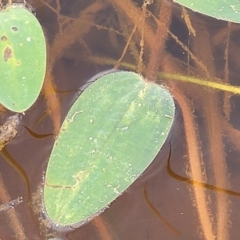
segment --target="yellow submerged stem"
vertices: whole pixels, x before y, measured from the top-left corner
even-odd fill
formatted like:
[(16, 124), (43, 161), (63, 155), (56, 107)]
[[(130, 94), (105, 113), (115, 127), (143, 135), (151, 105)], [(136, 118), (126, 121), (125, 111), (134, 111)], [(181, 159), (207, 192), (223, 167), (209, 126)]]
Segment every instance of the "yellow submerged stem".
[(166, 79), (179, 81), (191, 83), (207, 87), (214, 89), (223, 91), (228, 92), (230, 92), (234, 94), (240, 94), (240, 87), (231, 85), (224, 83), (215, 82), (204, 79), (196, 78), (194, 77), (181, 75), (168, 73), (161, 72), (157, 74), (160, 79)]
[[(190, 83), (218, 90), (231, 93), (240, 95), (240, 87), (224, 83), (216, 82), (207, 79), (197, 78), (195, 77), (178, 74), (169, 73), (163, 72), (158, 72), (157, 77), (158, 75), (158, 79), (165, 80), (171, 80), (183, 82)], [(90, 58), (89, 57), (89, 61), (96, 62), (94, 63), (105, 65), (109, 65), (114, 66), (117, 62), (117, 60), (108, 58), (103, 58), (94, 56)], [(126, 62), (121, 62), (119, 65), (129, 70), (136, 71), (137, 68), (138, 67), (134, 65)]]

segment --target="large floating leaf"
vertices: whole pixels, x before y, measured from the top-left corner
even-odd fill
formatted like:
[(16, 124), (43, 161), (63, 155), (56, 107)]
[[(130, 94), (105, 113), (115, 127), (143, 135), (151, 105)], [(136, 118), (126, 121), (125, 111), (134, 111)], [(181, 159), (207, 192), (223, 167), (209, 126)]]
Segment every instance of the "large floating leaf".
[(10, 6), (0, 12), (0, 103), (10, 110), (17, 112), (22, 112), (29, 108), (36, 100), (40, 92), (44, 79), (46, 67), (46, 47), (44, 35), (41, 27), (38, 21), (32, 13), (20, 6)]
[(176, 2), (186, 7), (203, 14), (219, 19), (233, 22), (240, 23), (240, 1), (238, 0), (174, 0), (174, 2)]
[(103, 209), (115, 199), (135, 181), (149, 165), (161, 148), (167, 137), (173, 122), (175, 110), (174, 102), (168, 90), (151, 82), (146, 82), (140, 75), (130, 72), (122, 71), (105, 75), (87, 88), (71, 108), (64, 122), (51, 154), (47, 169), (44, 190), (44, 198), (46, 213), (54, 224), (64, 226), (86, 221)]

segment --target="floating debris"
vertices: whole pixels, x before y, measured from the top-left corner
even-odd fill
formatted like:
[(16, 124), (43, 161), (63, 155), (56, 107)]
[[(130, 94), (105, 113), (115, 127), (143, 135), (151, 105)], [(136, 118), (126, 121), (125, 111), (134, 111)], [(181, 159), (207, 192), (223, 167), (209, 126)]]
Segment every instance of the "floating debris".
[(6, 122), (2, 125), (0, 127), (0, 150), (5, 147), (5, 145), (9, 143), (16, 135), (17, 133), (17, 129), (20, 122), (20, 116), (21, 115), (17, 114), (16, 115), (9, 117)]
[(19, 197), (7, 203), (3, 204), (0, 205), (0, 212), (3, 211), (5, 211), (15, 207), (19, 204), (23, 202), (23, 198), (21, 197)]

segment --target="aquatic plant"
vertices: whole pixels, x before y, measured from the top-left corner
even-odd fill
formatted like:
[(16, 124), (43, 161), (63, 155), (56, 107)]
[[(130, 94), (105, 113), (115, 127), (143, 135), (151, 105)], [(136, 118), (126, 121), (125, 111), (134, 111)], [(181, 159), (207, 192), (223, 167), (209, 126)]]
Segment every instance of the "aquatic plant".
[[(168, 214), (169, 220), (179, 224), (173, 226), (178, 230), (170, 233), (180, 234), (188, 240), (190, 232), (193, 236), (205, 239), (231, 239), (231, 228), (236, 227), (237, 221), (232, 221), (232, 208), (237, 205), (232, 198), (240, 195), (231, 189), (236, 180), (229, 172), (229, 162), (234, 161), (229, 152), (239, 153), (237, 141), (240, 132), (231, 120), (238, 115), (233, 100), (240, 92), (237, 81), (230, 73), (234, 68), (239, 69), (238, 55), (239, 49), (231, 35), (235, 35), (238, 25), (225, 24), (220, 28), (207, 26), (207, 20), (169, 1), (141, 1), (119, 0), (87, 2), (83, 6), (77, 1), (70, 7), (66, 2), (57, 1), (42, 1), (43, 12), (51, 13), (56, 32), (49, 28), (46, 32), (49, 56), (42, 93), (47, 111), (32, 125), (25, 128), (28, 132), (32, 140), (39, 140), (41, 135), (33, 131), (40, 131), (38, 127), (48, 115), (52, 117), (54, 131), (50, 134), (43, 133), (44, 137), (58, 135), (50, 160), (46, 176), (44, 188), (47, 194), (43, 196), (39, 194), (36, 199), (46, 201), (46, 210), (51, 222), (41, 216), (45, 209), (34, 202), (31, 207), (40, 209), (41, 233), (46, 234), (45, 229), (49, 228), (50, 234), (54, 235), (51, 224), (70, 225), (86, 219), (95, 215), (92, 210), (80, 218), (71, 218), (76, 210), (75, 205), (66, 203), (65, 207), (59, 207), (65, 204), (60, 200), (60, 196), (79, 196), (76, 190), (80, 189), (81, 178), (88, 182), (88, 173), (78, 169), (69, 177), (76, 180), (73, 184), (51, 181), (52, 177), (63, 176), (59, 173), (54, 176), (54, 168), (59, 167), (58, 172), (68, 165), (59, 163), (59, 153), (69, 150), (68, 155), (72, 154), (71, 148), (63, 146), (65, 140), (68, 147), (68, 131), (71, 125), (80, 124), (77, 119), (84, 120), (80, 109), (69, 110), (64, 104), (60, 105), (58, 96), (62, 102), (67, 93), (54, 87), (61, 80), (68, 86), (72, 77), (77, 81), (71, 102), (80, 100), (91, 91), (91, 86), (80, 95), (81, 87), (89, 77), (104, 69), (124, 69), (136, 76), (142, 76), (158, 89), (157, 84), (164, 85), (175, 99), (183, 117), (184, 133), (176, 139), (171, 139), (171, 148), (167, 168), (169, 176), (176, 182), (185, 183), (180, 186), (190, 193), (181, 203), (192, 207), (192, 217), (185, 228), (180, 224), (184, 222), (175, 214)], [(145, 215), (152, 219), (152, 213), (163, 222), (160, 212), (164, 211), (159, 202), (168, 196), (168, 188), (162, 191), (154, 189), (156, 179), (151, 177), (141, 185), (143, 189), (142, 197), (146, 203)], [(14, 197), (1, 198), (4, 204), (1, 209), (6, 211), (6, 215), (10, 220), (10, 225), (18, 239), (27, 239), (29, 229), (17, 219), (17, 209), (8, 209), (11, 204), (20, 208), (27, 199)], [(117, 234), (124, 240), (126, 231), (119, 231), (104, 214), (94, 218), (89, 226), (94, 226), (98, 231), (94, 234), (95, 239), (111, 239), (111, 235)], [(226, 19), (225, 10), (233, 9), (235, 14), (239, 5), (232, 0), (226, 8), (216, 9), (221, 13), (222, 19)], [(170, 227), (154, 231), (148, 230), (150, 239), (156, 239), (156, 236), (167, 234), (169, 229), (174, 230)], [(59, 211), (53, 208), (48, 197), (55, 191), (58, 197)], [(32, 177), (23, 173), (17, 166), (21, 176), (35, 200), (36, 195), (31, 193), (35, 188), (30, 188), (27, 179)], [(107, 205), (125, 189), (119, 190), (118, 185), (110, 188), (115, 195), (102, 205)], [(212, 61), (220, 49), (221, 56), (220, 67)], [(101, 83), (101, 77), (92, 86), (96, 91), (99, 87), (106, 88)], [(68, 73), (60, 63), (67, 60), (71, 62)], [(181, 25), (181, 33), (177, 32), (171, 25), (171, 21)], [(180, 174), (171, 164), (177, 161), (182, 167)], [(1, 153), (4, 158), (11, 158), (7, 154), (8, 147), (4, 147)], [(149, 227), (139, 222), (139, 233)], [(65, 114), (66, 116), (60, 132), (60, 116)], [(90, 140), (92, 131), (88, 138), (83, 138), (86, 143), (95, 144)], [(78, 228), (71, 239), (85, 228)], [(7, 191), (1, 191), (0, 197), (7, 195)], [(136, 218), (145, 217), (138, 213), (134, 213)], [(77, 147), (79, 143), (75, 140), (71, 145)], [(0, 190), (5, 188), (0, 178)], [(171, 193), (178, 199), (177, 190)], [(104, 206), (97, 205), (96, 213)], [(75, 11), (61, 11), (64, 7)], [(10, 51), (8, 49), (5, 56), (8, 60)], [(100, 51), (95, 51), (95, 45), (99, 46)], [(180, 146), (177, 153), (174, 144)], [(153, 156), (149, 156), (145, 160), (153, 160)], [(186, 41), (181, 39), (182, 34), (186, 37)], [(115, 84), (108, 87), (113, 91)], [(207, 14), (200, 9), (192, 9)], [(177, 54), (171, 48), (177, 48)], [(66, 220), (62, 218), (66, 211)], [(26, 109), (21, 107), (16, 112)], [(74, 75), (72, 69), (79, 73)], [(116, 99), (124, 99), (123, 95)], [(103, 109), (103, 102), (99, 108)], [(141, 112), (139, 116), (146, 116)], [(73, 213), (70, 209), (74, 205)], [(210, 2), (207, 8), (211, 8)], [(92, 127), (90, 119), (88, 123)], [(127, 224), (132, 220), (126, 220)]]
[(46, 46), (45, 39), (42, 28), (39, 22), (33, 14), (21, 4), (15, 5), (8, 5), (0, 11), (0, 50), (1, 54), (0, 61), (0, 103), (9, 110), (16, 112), (23, 112), (30, 108), (39, 96), (43, 83), (46, 69)]

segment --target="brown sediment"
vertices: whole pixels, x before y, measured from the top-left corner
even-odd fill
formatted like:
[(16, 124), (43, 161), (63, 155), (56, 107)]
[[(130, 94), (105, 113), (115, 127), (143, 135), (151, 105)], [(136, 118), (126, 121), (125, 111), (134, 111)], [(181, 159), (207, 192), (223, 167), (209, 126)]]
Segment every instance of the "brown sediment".
[(111, 240), (116, 239), (116, 237), (114, 238), (112, 237), (112, 233), (110, 233), (110, 229), (111, 228), (107, 227), (107, 224), (105, 220), (104, 222), (104, 218), (99, 216), (96, 216), (92, 221), (92, 222), (95, 226), (101, 238), (102, 239), (107, 240)]
[[(182, 111), (184, 122), (185, 133), (186, 137), (188, 153), (189, 165), (189, 170), (192, 178), (200, 182), (206, 182), (205, 170), (199, 149), (199, 143), (198, 134), (194, 119), (193, 111), (187, 99), (176, 89), (174, 89), (173, 92), (176, 99), (180, 105)], [(199, 187), (191, 184), (191, 186), (193, 193), (193, 200), (195, 203), (200, 223), (201, 228), (205, 239), (212, 240), (217, 239), (212, 228), (211, 211), (210, 213), (208, 197), (205, 189)]]
[[(212, 168), (212, 173), (214, 177), (215, 185), (224, 188), (228, 188), (228, 177), (227, 168), (225, 160), (224, 145), (222, 139), (222, 130), (221, 121), (219, 117), (221, 114), (219, 107), (220, 105), (217, 98), (217, 95), (209, 91), (205, 91), (202, 95), (202, 106), (204, 118), (206, 126), (208, 133), (208, 137), (209, 151)], [(210, 36), (208, 31), (206, 31), (206, 27), (204, 23), (198, 23), (201, 21), (194, 20), (193, 25), (196, 30), (196, 38), (194, 38), (193, 45), (194, 52), (198, 57), (202, 61), (208, 66), (209, 75), (203, 75), (203, 76), (213, 80), (216, 75), (216, 72), (214, 64)], [(216, 207), (215, 222), (216, 220), (216, 233), (217, 239), (225, 240), (229, 239), (228, 231), (229, 225), (229, 209), (228, 196), (220, 193), (215, 195), (216, 201), (217, 202)], [(201, 72), (200, 68), (198, 72)]]
[[(17, 239), (22, 240), (26, 240), (28, 239), (24, 231), (24, 229), (18, 216), (15, 209), (13, 208), (11, 208), (7, 210), (7, 216), (14, 233), (14, 237)], [(11, 200), (6, 188), (5, 188), (1, 174), (0, 175), (0, 199), (3, 204), (8, 203), (11, 201)]]
[(146, 78), (150, 81), (152, 81), (156, 79), (157, 73), (159, 67), (159, 63), (163, 54), (163, 52), (168, 35), (168, 31), (171, 21), (172, 14), (172, 10), (171, 6), (168, 2), (162, 1), (158, 17), (158, 24), (156, 33), (154, 39), (154, 44), (149, 48), (151, 48), (151, 52), (149, 60), (146, 71)]
[(52, 74), (48, 71), (47, 70), (43, 87), (43, 93), (47, 101), (47, 105), (48, 111), (53, 121), (54, 129), (53, 133), (54, 133), (55, 136), (57, 136), (60, 130), (61, 124), (61, 111), (59, 98), (58, 98), (54, 82), (53, 83), (53, 78)]

